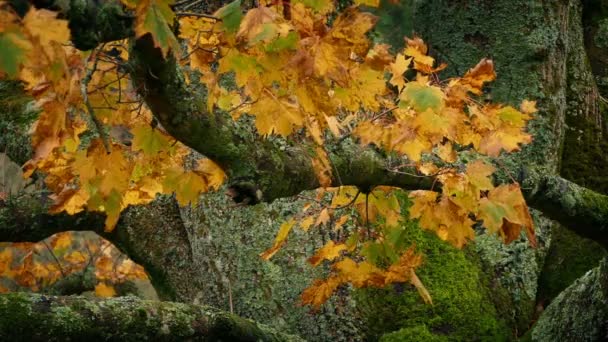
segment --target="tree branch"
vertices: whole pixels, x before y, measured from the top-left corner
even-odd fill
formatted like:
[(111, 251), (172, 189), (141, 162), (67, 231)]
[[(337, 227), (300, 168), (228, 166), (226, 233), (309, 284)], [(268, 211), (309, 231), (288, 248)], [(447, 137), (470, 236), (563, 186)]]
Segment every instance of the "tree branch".
[[(261, 200), (268, 201), (297, 194), (302, 191), (319, 187), (311, 162), (310, 146), (285, 146), (272, 139), (264, 139), (243, 128), (241, 124), (232, 120), (228, 114), (220, 111), (209, 113), (205, 106), (206, 90), (200, 85), (190, 85), (186, 83), (182, 71), (174, 57), (163, 60), (160, 50), (156, 48), (148, 34), (133, 42), (130, 54), (131, 77), (156, 118), (173, 137), (218, 163), (227, 173), (231, 183), (238, 189), (249, 189), (262, 194)], [(604, 245), (608, 245), (606, 230), (608, 225), (608, 198), (555, 175), (543, 175), (526, 179), (524, 185), (526, 198), (530, 206), (538, 209), (583, 236), (593, 238)], [(368, 189), (376, 185), (389, 185), (409, 189), (430, 189), (433, 179), (413, 176), (415, 170), (406, 170), (412, 175), (392, 173), (386, 170), (391, 161), (373, 147), (362, 147), (348, 138), (333, 146), (328, 146), (330, 158), (339, 177), (335, 177), (334, 185), (353, 185), (363, 189)], [(90, 42), (97, 44), (111, 37), (132, 37), (133, 33), (121, 10), (107, 8), (112, 26), (91, 25), (94, 16), (90, 10), (78, 10), (74, 0), (68, 16), (73, 36), (78, 41), (93, 34), (97, 37)], [(96, 6), (94, 1), (87, 1), (85, 7), (89, 9)], [(77, 47), (88, 45), (81, 41)]]
[(71, 216), (65, 213), (53, 215), (48, 213), (48, 208), (40, 203), (38, 198), (23, 196), (18, 201), (0, 204), (0, 242), (37, 242), (57, 233), (65, 231), (93, 231), (111, 242), (134, 261), (145, 268), (160, 298), (164, 300), (193, 301), (199, 288), (197, 273), (186, 229), (182, 223), (178, 205), (174, 198), (163, 195), (148, 205), (132, 206), (124, 211), (115, 229), (111, 232), (104, 232), (105, 216), (101, 213), (84, 211)]
[(142, 300), (134, 297), (122, 297), (107, 299), (87, 299), (83, 297), (60, 297), (23, 293), (0, 294), (0, 339), (8, 341), (13, 340), (44, 341), (53, 340), (156, 340), (179, 341), (184, 340), (209, 341), (303, 341), (298, 337), (279, 333), (268, 327), (210, 307), (168, 302), (159, 302)]

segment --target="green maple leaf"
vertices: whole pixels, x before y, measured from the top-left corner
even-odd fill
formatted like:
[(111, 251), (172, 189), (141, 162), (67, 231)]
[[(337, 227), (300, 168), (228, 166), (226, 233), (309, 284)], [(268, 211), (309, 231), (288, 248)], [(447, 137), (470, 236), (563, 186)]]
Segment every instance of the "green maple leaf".
[(410, 106), (420, 114), (430, 108), (436, 113), (440, 112), (444, 105), (444, 95), (440, 88), (429, 86), (415, 82), (411, 82), (406, 84), (403, 92), (400, 97), (401, 100), (400, 105), (405, 104)]
[(147, 155), (154, 155), (169, 146), (169, 140), (157, 130), (156, 130), (149, 126), (145, 125), (143, 126), (139, 126), (132, 129), (133, 136), (132, 147), (133, 151), (141, 150)]
[(224, 6), (214, 13), (216, 14), (213, 15), (221, 19), (223, 28), (228, 32), (232, 33), (236, 32), (239, 28), (241, 21), (243, 17), (241, 7), (241, 0), (236, 0)]
[(26, 40), (22, 33), (14, 28), (0, 33), (0, 72), (4, 72), (12, 78), (18, 75), (20, 63), (24, 60), (29, 49), (31, 49), (31, 45), (28, 40)]
[(174, 52), (179, 51), (179, 45), (175, 36), (171, 30), (169, 23), (173, 23), (175, 15), (173, 11), (170, 7), (172, 0), (144, 0), (137, 4), (135, 30), (137, 38), (149, 33), (153, 38), (155, 46), (161, 48), (162, 52), (165, 57), (170, 49)]

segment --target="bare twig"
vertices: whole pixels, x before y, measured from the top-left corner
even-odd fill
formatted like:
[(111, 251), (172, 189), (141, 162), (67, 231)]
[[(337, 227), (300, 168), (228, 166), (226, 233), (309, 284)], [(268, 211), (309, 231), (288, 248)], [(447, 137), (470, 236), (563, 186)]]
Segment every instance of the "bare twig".
[(196, 0), (190, 3), (186, 4), (185, 5), (182, 9), (184, 11), (189, 9), (199, 4), (204, 2), (206, 0)]
[(188, 12), (176, 12), (175, 14), (179, 17), (189, 16), (206, 18), (218, 21), (222, 21), (222, 19), (209, 14), (202, 13)]
[(103, 125), (99, 119), (95, 116), (94, 109), (91, 104), (88, 97), (88, 85), (90, 82), (94, 73), (97, 69), (98, 60), (98, 51), (102, 51), (105, 45), (104, 43), (98, 50), (92, 52), (87, 61), (87, 64), (93, 56), (95, 57), (92, 68), (87, 70), (84, 78), (82, 79), (81, 88), (82, 97), (88, 112), (103, 143), (106, 153), (110, 153), (111, 152), (109, 143), (108, 138), (103, 129)]
[(53, 258), (57, 265), (61, 273), (64, 278), (66, 277), (65, 271), (64, 271), (62, 266), (60, 262), (57, 258), (55, 254), (51, 248), (46, 241), (47, 240), (42, 240), (43, 243)]

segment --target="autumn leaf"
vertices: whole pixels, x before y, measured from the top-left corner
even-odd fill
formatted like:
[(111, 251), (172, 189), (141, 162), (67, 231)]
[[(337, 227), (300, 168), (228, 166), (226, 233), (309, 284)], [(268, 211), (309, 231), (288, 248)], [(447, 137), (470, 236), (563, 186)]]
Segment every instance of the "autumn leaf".
[(409, 66), (411, 62), (412, 58), (406, 59), (403, 54), (398, 54), (394, 62), (389, 65), (389, 71), (391, 72), (392, 76), (389, 82), (390, 83), (395, 86), (400, 90), (405, 86), (405, 80), (403, 76), (406, 70), (408, 70)]
[(228, 32), (233, 33), (238, 30), (241, 23), (242, 17), (241, 2), (240, 0), (236, 0), (224, 6), (214, 13), (214, 16), (221, 19), (221, 26)]
[(476, 191), (482, 191), (489, 190), (494, 188), (492, 181), (489, 177), (492, 175), (495, 170), (494, 167), (481, 160), (477, 160), (467, 165), (466, 173), (470, 182), (476, 189)]
[(436, 113), (440, 113), (445, 104), (444, 101), (445, 94), (438, 87), (426, 85), (422, 82), (409, 82), (405, 87), (400, 98), (404, 105), (411, 106), (415, 111), (420, 113), (424, 112), (428, 109), (432, 110)]
[(173, 0), (140, 0), (137, 5), (136, 12), (135, 29), (136, 37), (141, 37), (149, 33), (154, 41), (154, 46), (160, 48), (164, 57), (166, 57), (169, 50), (177, 54), (180, 50), (178, 42), (169, 25), (173, 23), (175, 15), (171, 7)]
[(160, 131), (153, 128), (148, 125), (140, 125), (142, 126), (137, 126), (131, 129), (132, 133), (133, 133), (132, 148), (134, 151), (141, 150), (148, 155), (154, 155), (169, 146), (169, 141)]
[(69, 44), (70, 32), (67, 20), (60, 19), (56, 19), (58, 13), (44, 9), (39, 10), (33, 7), (32, 7), (23, 19), (24, 28), (33, 36), (39, 39), (40, 45), (44, 50), (47, 55), (57, 58), (58, 56), (56, 51), (51, 43), (54, 42), (60, 44)]
[(99, 297), (112, 297), (116, 296), (116, 292), (113, 287), (102, 282), (98, 283), (95, 287), (95, 295)]
[(25, 37), (21, 31), (15, 26), (13, 26), (0, 32), (0, 71), (5, 73), (12, 78), (17, 76), (19, 72), (19, 68), (28, 53), (32, 48), (32, 44)]
[(415, 37), (411, 39), (406, 37), (405, 40), (407, 45), (404, 51), (405, 55), (414, 59), (414, 62), (424, 66), (431, 67), (434, 63), (434, 58), (427, 56), (428, 48), (421, 38)]
[(380, 3), (380, 0), (356, 0), (353, 2), (357, 5), (361, 5), (373, 7), (378, 7)]
[(203, 178), (193, 171), (189, 171), (185, 172), (176, 168), (173, 168), (166, 171), (166, 175), (162, 184), (164, 193), (175, 193), (178, 203), (183, 206), (192, 203), (194, 206), (198, 201), (201, 192), (206, 191), (208, 187), (207, 182)]
[(323, 304), (332, 296), (335, 291), (342, 283), (341, 277), (336, 276), (323, 280), (317, 279), (314, 283), (303, 291), (301, 295), (301, 301), (302, 305), (309, 305), (317, 309)]
[(201, 173), (204, 177), (209, 188), (218, 189), (224, 182), (227, 177), (223, 170), (215, 163), (211, 160), (207, 158), (199, 160), (198, 165), (196, 172)]
[(324, 260), (330, 261), (340, 256), (340, 252), (345, 250), (348, 248), (344, 244), (340, 243), (336, 244), (333, 240), (331, 240), (317, 251), (314, 256), (310, 257), (308, 261), (313, 267), (318, 265)]
[(260, 257), (265, 260), (269, 260), (284, 244), (291, 230), (297, 221), (292, 219), (287, 221), (282, 224), (276, 237), (273, 246), (269, 249), (260, 254)]
[(506, 244), (517, 238), (522, 228), (526, 231), (529, 241), (532, 246), (536, 246), (536, 241), (534, 233), (534, 224), (518, 184), (506, 184), (489, 191), (488, 196), (480, 200), (479, 217), (490, 232), (497, 232), (502, 236)]
[(461, 84), (466, 86), (468, 90), (475, 94), (481, 94), (484, 83), (492, 81), (496, 78), (496, 74), (494, 70), (494, 65), (492, 60), (484, 58), (473, 68), (467, 71), (463, 78), (458, 81)]

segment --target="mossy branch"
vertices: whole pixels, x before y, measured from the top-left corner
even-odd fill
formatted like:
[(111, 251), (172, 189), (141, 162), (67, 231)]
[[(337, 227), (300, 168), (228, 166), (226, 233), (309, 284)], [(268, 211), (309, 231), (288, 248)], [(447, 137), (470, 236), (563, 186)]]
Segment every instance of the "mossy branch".
[(8, 341), (24, 340), (35, 341), (75, 340), (124, 341), (148, 340), (181, 341), (185, 340), (200, 341), (302, 341), (297, 337), (279, 333), (270, 328), (225, 312), (210, 307), (168, 302), (147, 301), (132, 297), (122, 297), (107, 299), (89, 299), (82, 297), (61, 297), (24, 293), (0, 294), (0, 339)]

